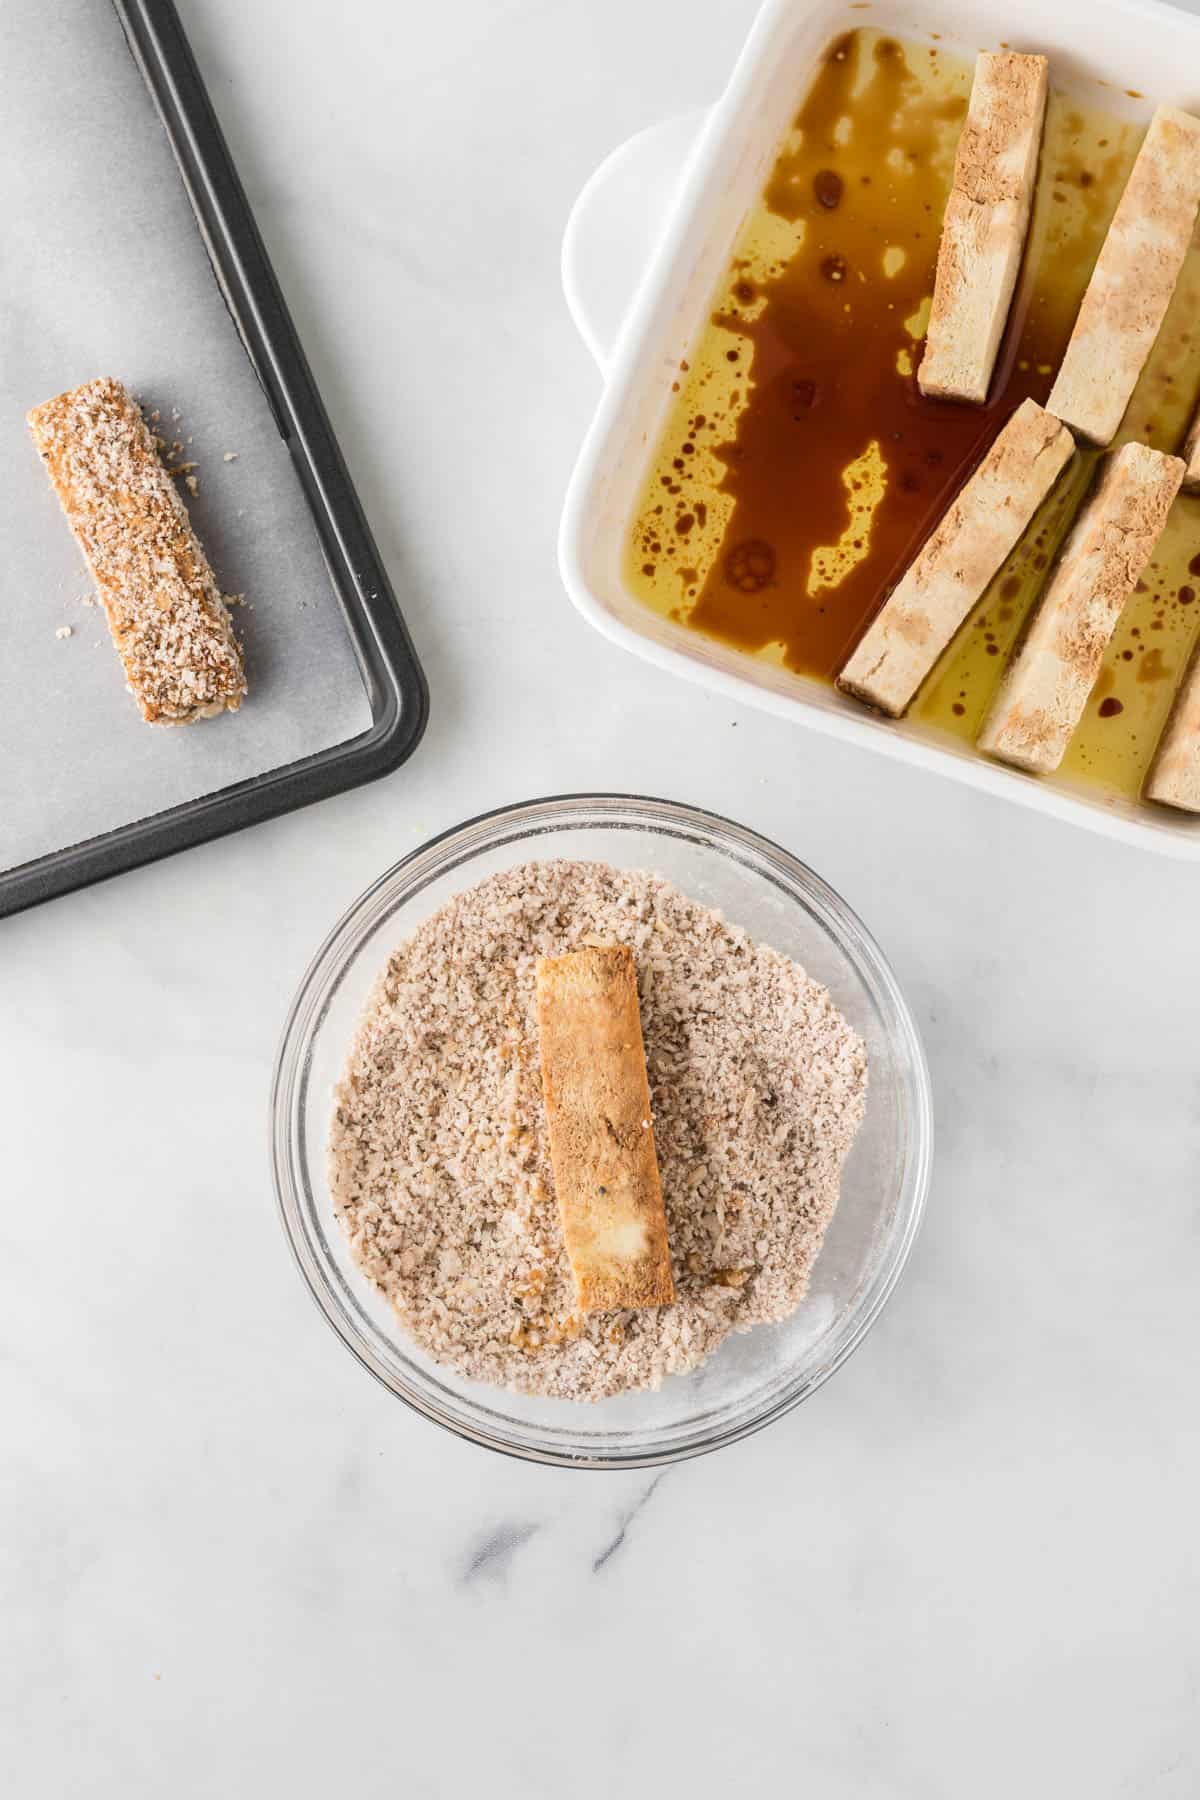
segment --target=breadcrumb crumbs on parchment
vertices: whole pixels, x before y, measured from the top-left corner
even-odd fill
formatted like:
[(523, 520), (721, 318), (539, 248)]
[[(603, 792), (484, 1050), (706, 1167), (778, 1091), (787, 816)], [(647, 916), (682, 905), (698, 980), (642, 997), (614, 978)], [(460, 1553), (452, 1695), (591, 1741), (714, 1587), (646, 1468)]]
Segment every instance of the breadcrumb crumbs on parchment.
[[(584, 1401), (660, 1384), (666, 1375), (696, 1368), (732, 1332), (788, 1317), (800, 1302), (838, 1197), (842, 1167), (864, 1113), (866, 1049), (824, 990), (799, 968), (656, 876), (590, 863), (550, 861), (501, 872), (452, 900), (395, 952), (372, 992), (337, 1093), (330, 1143), (330, 1176), (335, 1209), (359, 1266), (393, 1304), (401, 1323), (422, 1350), (468, 1377), (518, 1391)], [(561, 1237), (545, 1127), (535, 1010), (535, 961), (591, 942), (628, 944), (637, 956), (642, 1025), (678, 1301), (664, 1308), (574, 1317), (575, 1290)]]

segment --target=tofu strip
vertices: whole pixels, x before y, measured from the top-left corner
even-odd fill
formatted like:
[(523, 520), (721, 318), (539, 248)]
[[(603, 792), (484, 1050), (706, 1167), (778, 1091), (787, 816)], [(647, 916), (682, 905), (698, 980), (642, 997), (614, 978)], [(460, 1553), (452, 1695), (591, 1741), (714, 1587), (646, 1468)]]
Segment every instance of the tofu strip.
[(28, 423), (63, 510), (89, 564), (130, 689), (148, 723), (182, 724), (238, 708), (246, 691), (242, 655), (215, 578), (141, 412), (121, 382), (99, 378), (30, 411)]
[(919, 388), (926, 395), (982, 403), (986, 398), (1020, 267), (1033, 201), (1048, 89), (1048, 62), (1044, 56), (1003, 52), (978, 55), (967, 116), (958, 143), (952, 186), (945, 210), (926, 345), (918, 373)]
[(661, 1306), (674, 1300), (674, 1285), (653, 1133), (633, 953), (624, 946), (585, 949), (537, 963), (536, 983), (542, 1078), (556, 1191), (566, 1248), (576, 1283), (581, 1312)]
[(1185, 492), (1193, 493), (1200, 492), (1200, 408), (1198, 408), (1189, 428), (1181, 452), (1186, 464), (1186, 469), (1182, 485)]
[(1147, 799), (1194, 813), (1200, 813), (1200, 648), (1199, 644), (1178, 692), (1143, 791)]
[(902, 714), (1020, 538), (1075, 451), (1071, 433), (1030, 398), (1015, 411), (866, 632), (838, 677), (838, 686), (895, 717)]
[(1096, 262), (1065, 354), (1047, 404), (1048, 409), (1091, 443), (1107, 446), (1117, 432), (1135, 386), (1163, 322), (1190, 243), (1200, 202), (1200, 120), (1165, 105), (1154, 114)]
[(1101, 669), (1104, 654), (1124, 604), (1146, 568), (1182, 480), (1183, 461), (1131, 442), (1110, 458), (1103, 475), (1067, 541), (1024, 640), (1008, 668), (979, 740), (980, 749), (1016, 766), (1042, 774), (1058, 768)]

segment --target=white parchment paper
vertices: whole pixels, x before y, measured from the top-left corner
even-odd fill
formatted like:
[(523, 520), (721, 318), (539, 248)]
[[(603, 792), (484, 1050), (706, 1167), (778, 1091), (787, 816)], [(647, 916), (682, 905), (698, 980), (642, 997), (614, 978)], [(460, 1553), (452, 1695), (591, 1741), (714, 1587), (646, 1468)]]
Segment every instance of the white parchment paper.
[[(369, 708), (298, 478), (216, 284), (162, 127), (108, 0), (1, 0), (0, 34), (0, 868), (7, 868), (345, 741), (370, 725)], [(245, 647), (250, 692), (239, 713), (177, 729), (146, 726), (129, 694), (100, 608), (84, 606), (89, 577), (23, 423), (29, 407), (101, 373), (118, 377), (162, 417), (162, 435), (184, 440), (199, 483), (198, 497), (183, 496), (224, 591), (247, 596), (233, 617)]]

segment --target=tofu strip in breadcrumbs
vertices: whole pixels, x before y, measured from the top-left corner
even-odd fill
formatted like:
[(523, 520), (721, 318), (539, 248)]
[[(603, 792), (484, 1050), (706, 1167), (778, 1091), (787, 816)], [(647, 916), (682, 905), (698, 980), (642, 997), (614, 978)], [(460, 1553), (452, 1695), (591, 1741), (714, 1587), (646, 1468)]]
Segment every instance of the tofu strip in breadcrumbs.
[(227, 609), (183, 505), (138, 407), (120, 381), (101, 377), (31, 410), (27, 420), (63, 509), (87, 560), (133, 695), (148, 723), (183, 724), (238, 708), (246, 691), (242, 656)]
[(665, 1214), (658, 1171), (642, 1037), (634, 956), (626, 945), (584, 947), (562, 956), (537, 960), (536, 981), (541, 1069), (553, 1171), (564, 1240), (583, 1312), (666, 1305), (675, 1299)]

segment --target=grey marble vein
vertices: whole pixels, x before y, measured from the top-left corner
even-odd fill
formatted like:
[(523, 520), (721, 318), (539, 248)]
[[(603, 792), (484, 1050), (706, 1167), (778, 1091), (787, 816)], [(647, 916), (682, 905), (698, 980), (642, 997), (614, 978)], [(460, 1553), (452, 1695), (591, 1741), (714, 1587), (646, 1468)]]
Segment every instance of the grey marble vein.
[(537, 1522), (507, 1521), (482, 1536), (468, 1556), (460, 1578), (465, 1586), (484, 1579), (502, 1581), (507, 1579), (513, 1562), (523, 1547), (532, 1540), (541, 1527)]
[(624, 1548), (630, 1528), (646, 1508), (665, 1477), (667, 1470), (660, 1470), (642, 1491), (636, 1500), (621, 1515), (616, 1532), (592, 1561), (592, 1573), (599, 1573)]

